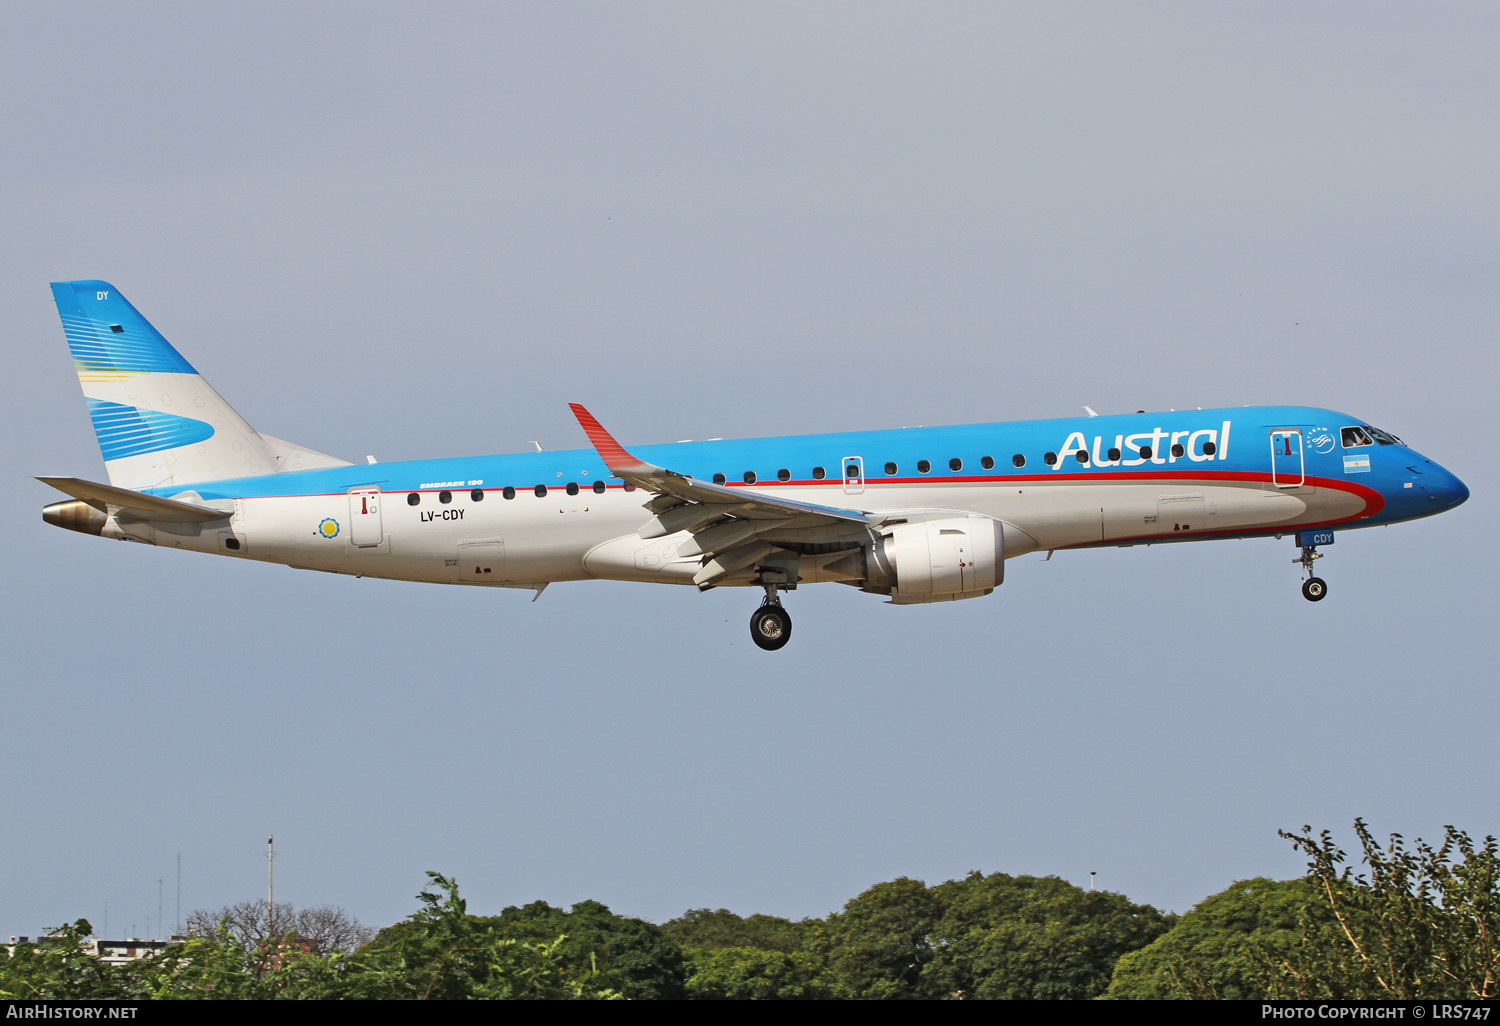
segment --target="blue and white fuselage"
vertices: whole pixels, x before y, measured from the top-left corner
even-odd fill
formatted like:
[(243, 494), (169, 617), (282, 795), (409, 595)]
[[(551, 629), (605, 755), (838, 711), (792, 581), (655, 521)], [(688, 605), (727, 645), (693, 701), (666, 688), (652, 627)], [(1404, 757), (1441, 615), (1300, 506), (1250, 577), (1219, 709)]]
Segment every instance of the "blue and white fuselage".
[(835, 580), (908, 604), (986, 595), (1003, 580), (1003, 560), (1029, 551), (1263, 535), (1297, 534), (1310, 574), (1313, 544), (1331, 542), (1328, 532), (1426, 517), (1463, 503), (1469, 492), (1457, 478), (1388, 434), (1346, 414), (1307, 407), (1252, 407), (654, 445), (623, 449), (582, 406), (573, 408), (592, 448), (355, 465), (251, 430), (110, 284), (90, 280), (52, 286), (110, 473), (109, 487), (71, 478), (43, 479), (76, 498), (48, 509), (49, 521), (100, 535), (334, 572), (416, 581), (536, 588), (554, 582), (590, 579), (765, 587), (768, 599), (751, 625), (763, 647), (779, 647), (791, 629), (776, 592), (801, 584)]

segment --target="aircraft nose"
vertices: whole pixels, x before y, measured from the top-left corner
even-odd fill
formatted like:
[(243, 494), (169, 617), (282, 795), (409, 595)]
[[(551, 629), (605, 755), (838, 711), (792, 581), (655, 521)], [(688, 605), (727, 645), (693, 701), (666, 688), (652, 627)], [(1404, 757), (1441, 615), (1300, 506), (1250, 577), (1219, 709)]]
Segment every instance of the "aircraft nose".
[(1469, 498), (1470, 492), (1466, 485), (1454, 475), (1445, 471), (1446, 481), (1445, 495), (1447, 508), (1453, 508), (1463, 503)]
[(1469, 498), (1470, 492), (1466, 485), (1452, 473), (1434, 464), (1430, 464), (1423, 476), (1421, 487), (1435, 500), (1441, 504), (1441, 511), (1451, 509), (1463, 503)]

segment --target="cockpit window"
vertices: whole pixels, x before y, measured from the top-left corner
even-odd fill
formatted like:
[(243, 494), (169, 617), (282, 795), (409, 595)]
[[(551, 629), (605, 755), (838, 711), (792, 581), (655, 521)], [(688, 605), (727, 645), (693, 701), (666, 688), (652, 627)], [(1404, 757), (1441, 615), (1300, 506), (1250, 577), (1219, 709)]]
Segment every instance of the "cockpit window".
[(1342, 429), (1342, 444), (1344, 448), (1368, 446), (1374, 442), (1364, 427), (1346, 427)]
[(1369, 433), (1379, 445), (1384, 445), (1402, 444), (1400, 439), (1393, 435), (1380, 429), (1367, 425), (1362, 428)]

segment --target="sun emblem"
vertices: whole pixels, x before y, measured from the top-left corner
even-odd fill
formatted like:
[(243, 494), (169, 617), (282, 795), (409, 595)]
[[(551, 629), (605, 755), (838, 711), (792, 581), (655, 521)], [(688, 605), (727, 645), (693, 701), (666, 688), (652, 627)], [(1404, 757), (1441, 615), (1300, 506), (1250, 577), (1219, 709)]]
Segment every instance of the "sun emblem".
[(318, 525), (318, 533), (325, 538), (331, 539), (337, 536), (339, 532), (339, 525), (337, 521), (331, 518), (326, 518)]

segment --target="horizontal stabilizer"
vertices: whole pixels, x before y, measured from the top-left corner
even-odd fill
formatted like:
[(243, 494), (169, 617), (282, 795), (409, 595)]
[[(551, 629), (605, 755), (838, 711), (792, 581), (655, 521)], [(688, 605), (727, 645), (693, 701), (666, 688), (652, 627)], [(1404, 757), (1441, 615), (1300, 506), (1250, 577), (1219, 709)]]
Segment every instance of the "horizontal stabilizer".
[(114, 507), (117, 514), (123, 513), (140, 520), (178, 523), (201, 522), (205, 523), (230, 518), (232, 512), (192, 504), (145, 494), (127, 489), (68, 477), (37, 477), (39, 481), (75, 498), (100, 508)]

